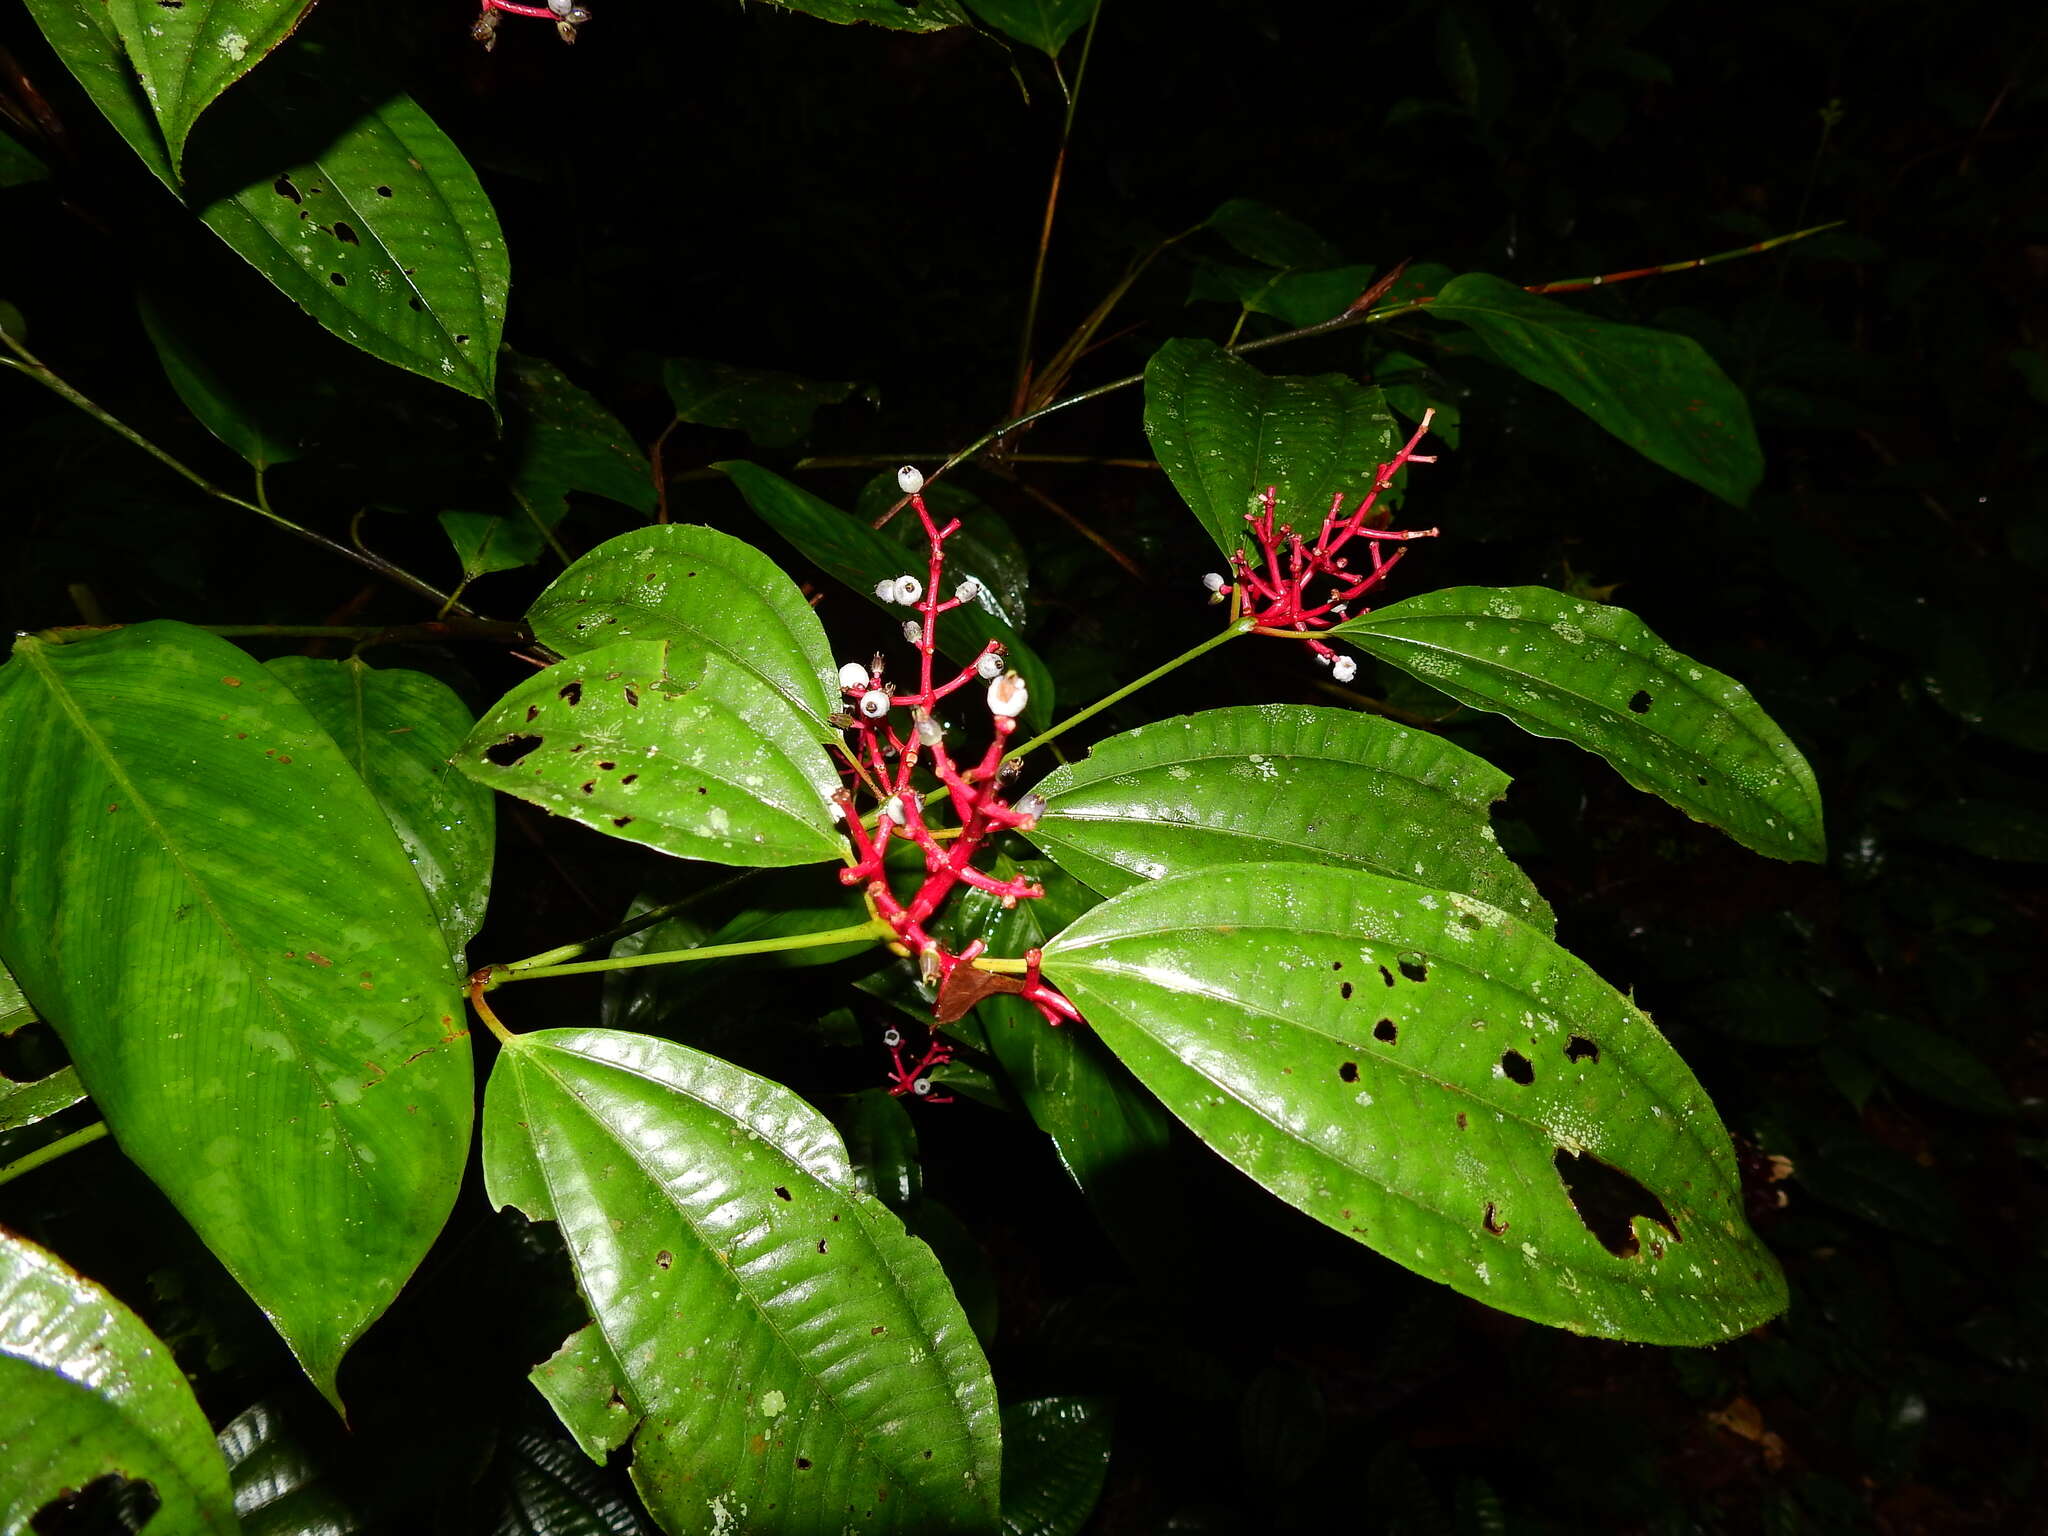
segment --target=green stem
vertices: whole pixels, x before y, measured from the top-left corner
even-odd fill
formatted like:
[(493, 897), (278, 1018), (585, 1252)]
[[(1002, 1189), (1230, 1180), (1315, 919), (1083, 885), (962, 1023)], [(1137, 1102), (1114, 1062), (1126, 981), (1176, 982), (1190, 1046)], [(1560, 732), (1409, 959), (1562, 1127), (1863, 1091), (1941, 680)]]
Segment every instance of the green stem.
[(96, 1121), (81, 1129), (49, 1143), (5, 1165), (0, 1167), (0, 1186), (69, 1153), (106, 1137), (111, 1133), (105, 1121)]
[[(0, 358), (1, 362), (30, 377), (141, 450), (209, 496), (256, 515), (294, 535), (360, 565), (439, 604), (451, 605), (448, 595), (370, 551), (355, 549), (270, 510), (258, 479), (258, 501), (248, 501), (217, 486), (71, 386), (5, 330), (0, 330), (0, 342), (18, 361)], [(478, 617), (473, 611), (457, 603), (451, 609), (464, 617)]]
[(647, 910), (591, 938), (561, 946), (509, 964), (507, 970), (526, 970), (561, 963), (598, 949), (607, 949), (621, 939), (637, 934), (689, 909), (700, 902), (722, 894), (765, 872), (760, 869), (749, 869), (682, 898)]
[(194, 626), (226, 638), (264, 637), (349, 640), (364, 646), (397, 643), (428, 643), (460, 638), (511, 644), (530, 644), (533, 638), (529, 629), (520, 622), (465, 619), (454, 618), (409, 625), (369, 626), (271, 625), (267, 624)]
[(1159, 679), (1232, 639), (1250, 632), (1254, 627), (1252, 619), (1241, 618), (1192, 648), (1106, 696), (1005, 754), (1005, 760), (1015, 760), (1044, 745)]
[(884, 921), (873, 920), (832, 930), (699, 948), (619, 957), (568, 964), (536, 964), (551, 958), (547, 954), (491, 969), (490, 986), (539, 978), (591, 973), (785, 951), (889, 938), (893, 931)]

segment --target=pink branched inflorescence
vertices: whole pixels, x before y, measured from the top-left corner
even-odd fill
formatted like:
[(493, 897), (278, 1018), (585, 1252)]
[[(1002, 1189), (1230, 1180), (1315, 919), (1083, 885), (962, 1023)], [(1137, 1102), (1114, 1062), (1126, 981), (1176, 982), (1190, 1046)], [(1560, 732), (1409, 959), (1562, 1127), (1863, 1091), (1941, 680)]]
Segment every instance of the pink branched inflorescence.
[[(927, 581), (908, 575), (881, 583), (876, 595), (918, 614), (903, 627), (919, 658), (918, 687), (904, 692), (883, 679), (884, 659), (877, 653), (870, 668), (851, 662), (841, 669), (840, 684), (852, 708), (842, 719), (852, 737), (843, 747), (849, 784), (835, 798), (854, 850), (841, 882), (861, 888), (873, 912), (891, 928), (897, 945), (917, 962), (923, 980), (937, 989), (936, 1023), (949, 1023), (990, 992), (1016, 993), (1053, 1024), (1080, 1019), (1072, 1004), (1042, 980), (1038, 950), (1027, 951), (1022, 979), (975, 967), (986, 946), (977, 938), (955, 953), (927, 926), (960, 884), (996, 897), (1004, 907), (1043, 896), (1043, 888), (1023, 876), (1001, 881), (974, 867), (973, 861), (991, 836), (1005, 829), (1029, 831), (1045, 807), (1042, 798), (1029, 794), (1013, 806), (1006, 792), (1014, 773), (1002, 757), (1029, 697), (1022, 677), (1004, 669), (1002, 646), (992, 639), (971, 664), (943, 682), (933, 678), (938, 617), (979, 597), (979, 584), (969, 577), (943, 598), (945, 543), (959, 528), (959, 519), (937, 526), (921, 496), (922, 476), (908, 467), (898, 474), (925, 531), (929, 554)], [(942, 701), (977, 682), (985, 682), (993, 736), (978, 759), (964, 762), (952, 756), (936, 711)], [(892, 1043), (891, 1093), (933, 1098), (928, 1071), (950, 1059), (950, 1049), (935, 1037), (920, 1059), (908, 1058), (899, 1040)], [(924, 877), (907, 899), (891, 889), (884, 860), (891, 837), (914, 843), (924, 857)], [(934, 830), (915, 780), (922, 767), (944, 788), (956, 826)], [(877, 803), (872, 832), (863, 822), (855, 794), (864, 788)]]
[(543, 4), (516, 3), (512, 0), (482, 0), (481, 13), (472, 28), (472, 35), (488, 51), (495, 47), (497, 28), (503, 15), (554, 21), (559, 35), (565, 43), (575, 44), (579, 28), (591, 19), (591, 12), (576, 0), (548, 0)]
[[(1428, 431), (1434, 411), (1426, 411), (1418, 428), (1391, 461), (1378, 466), (1373, 485), (1353, 513), (1343, 513), (1344, 493), (1337, 493), (1312, 544), (1289, 524), (1276, 524), (1275, 487), (1264, 488), (1259, 510), (1245, 514), (1258, 555), (1241, 548), (1231, 556), (1234, 582), (1214, 574), (1204, 580), (1219, 601), (1229, 598), (1235, 616), (1251, 617), (1261, 632), (1301, 635), (1320, 661), (1336, 668), (1339, 682), (1356, 675), (1356, 664), (1313, 635), (1369, 610), (1355, 603), (1385, 578), (1407, 551), (1401, 547), (1386, 555), (1380, 546), (1439, 535), (1436, 528), (1390, 531), (1366, 525), (1376, 501), (1404, 465), (1436, 461), (1414, 451)], [(1357, 570), (1343, 551), (1355, 539), (1363, 540), (1371, 568)]]

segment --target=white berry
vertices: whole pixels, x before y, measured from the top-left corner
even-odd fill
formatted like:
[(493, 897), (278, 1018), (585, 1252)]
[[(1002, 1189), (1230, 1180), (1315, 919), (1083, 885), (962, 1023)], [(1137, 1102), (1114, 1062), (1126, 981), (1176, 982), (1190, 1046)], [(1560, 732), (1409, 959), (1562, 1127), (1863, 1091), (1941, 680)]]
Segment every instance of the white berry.
[(859, 712), (867, 719), (878, 720), (886, 716), (890, 707), (889, 695), (880, 690), (870, 690), (862, 695), (859, 700)]
[(1211, 572), (1205, 574), (1202, 579), (1204, 587), (1212, 593), (1219, 593), (1225, 584), (1225, 579), (1221, 573)]
[(1013, 670), (1004, 673), (991, 684), (987, 697), (991, 713), (1000, 717), (1015, 717), (1021, 714), (1028, 705), (1028, 688), (1020, 674)]
[(894, 1048), (902, 1044), (903, 1036), (897, 1029), (891, 1028), (885, 1031), (882, 1038), (886, 1047)]
[(963, 580), (957, 585), (954, 594), (955, 599), (962, 604), (972, 603), (981, 595), (982, 587), (978, 580), (970, 577)]
[(985, 679), (993, 680), (1000, 676), (1003, 670), (1003, 662), (1001, 656), (994, 652), (988, 652), (980, 656), (975, 664), (978, 675)]
[(894, 583), (895, 601), (904, 606), (914, 606), (923, 594), (922, 582), (913, 576), (907, 574), (897, 578)]
[(936, 720), (927, 716), (918, 719), (915, 726), (915, 733), (918, 741), (925, 746), (935, 746), (943, 739), (943, 729)]
[(1339, 682), (1348, 683), (1356, 677), (1358, 668), (1355, 659), (1349, 656), (1338, 656), (1332, 664), (1333, 678)]
[(905, 465), (897, 470), (897, 480), (902, 491), (909, 495), (916, 495), (921, 491), (925, 482), (922, 473), (914, 466)]
[(1035, 822), (1044, 815), (1048, 807), (1048, 802), (1043, 795), (1032, 793), (1020, 800), (1016, 807), (1017, 812)]
[(919, 1096), (928, 1096), (932, 1090), (931, 1081), (927, 1078), (919, 1078), (913, 1084), (913, 1092)]
[(893, 578), (889, 578), (877, 584), (874, 590), (877, 598), (884, 603), (894, 603), (897, 599), (897, 581)]
[(921, 644), (923, 636), (922, 624), (915, 620), (907, 620), (902, 627), (905, 640), (914, 645)]
[(856, 662), (848, 662), (839, 669), (838, 679), (842, 690), (852, 692), (866, 689), (871, 681), (868, 669)]

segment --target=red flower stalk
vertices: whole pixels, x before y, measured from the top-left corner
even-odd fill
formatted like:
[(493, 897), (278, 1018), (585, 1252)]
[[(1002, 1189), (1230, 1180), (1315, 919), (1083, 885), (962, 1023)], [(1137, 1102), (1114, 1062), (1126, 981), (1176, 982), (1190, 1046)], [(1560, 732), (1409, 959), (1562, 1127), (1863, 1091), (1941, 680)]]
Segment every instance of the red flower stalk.
[[(1236, 581), (1212, 574), (1204, 580), (1218, 599), (1230, 598), (1234, 616), (1250, 615), (1262, 632), (1301, 635), (1322, 663), (1334, 666), (1339, 682), (1356, 676), (1356, 663), (1312, 635), (1369, 609), (1352, 605), (1381, 582), (1406, 553), (1405, 547), (1384, 554), (1381, 545), (1437, 536), (1438, 528), (1392, 531), (1366, 525), (1376, 501), (1405, 464), (1436, 462), (1414, 452), (1429, 428), (1434, 411), (1426, 411), (1416, 431), (1390, 462), (1379, 464), (1372, 487), (1352, 513), (1343, 514), (1344, 493), (1337, 493), (1312, 544), (1289, 524), (1276, 524), (1276, 487), (1264, 488), (1260, 509), (1245, 515), (1258, 550), (1257, 559), (1241, 548), (1230, 557)], [(1355, 539), (1363, 539), (1371, 569), (1357, 570), (1341, 551)], [(1311, 585), (1319, 582), (1327, 584), (1312, 595)]]
[[(974, 867), (973, 861), (991, 835), (1007, 828), (1030, 830), (1045, 804), (1034, 794), (1011, 806), (1006, 789), (1014, 774), (1001, 759), (1028, 699), (1023, 678), (1003, 668), (1001, 644), (992, 640), (970, 665), (944, 681), (934, 681), (937, 618), (979, 597), (979, 584), (968, 578), (942, 598), (946, 541), (959, 529), (959, 519), (938, 527), (921, 496), (922, 476), (908, 467), (898, 474), (924, 529), (928, 546), (928, 580), (906, 575), (880, 583), (876, 595), (914, 610), (920, 617), (905, 623), (905, 636), (919, 651), (918, 687), (905, 693), (883, 680), (884, 660), (877, 654), (870, 669), (851, 662), (841, 669), (840, 684), (854, 709), (838, 719), (852, 734), (843, 748), (849, 785), (835, 799), (854, 851), (841, 882), (861, 888), (873, 912), (889, 925), (901, 950), (917, 960), (923, 980), (938, 989), (936, 1023), (949, 1023), (991, 991), (1013, 992), (1031, 1002), (1052, 1025), (1080, 1018), (1073, 1005), (1041, 979), (1036, 950), (1028, 954), (1023, 980), (974, 966), (985, 945), (977, 939), (955, 953), (927, 926), (954, 890), (963, 884), (998, 898), (1005, 907), (1044, 895), (1043, 888), (1023, 877), (999, 880)], [(951, 754), (935, 707), (977, 679), (986, 681), (993, 736), (978, 759), (963, 763)], [(950, 1058), (950, 1049), (935, 1039), (917, 1063), (906, 1063), (899, 1038), (892, 1046), (892, 1093), (932, 1097), (928, 1070)], [(891, 889), (884, 861), (891, 836), (913, 843), (924, 855), (924, 878), (907, 899)], [(920, 766), (943, 786), (956, 826), (936, 829), (927, 821), (927, 804), (915, 785)], [(878, 803), (872, 833), (863, 822), (854, 792), (864, 787)], [(891, 717), (904, 710), (910, 729), (900, 734)]]
[(553, 20), (563, 41), (572, 44), (577, 40), (578, 29), (591, 19), (591, 12), (575, 0), (549, 0), (544, 4), (517, 3), (513, 0), (482, 0), (482, 10), (472, 29), (472, 36), (489, 52), (495, 45), (497, 28), (504, 13), (527, 18)]

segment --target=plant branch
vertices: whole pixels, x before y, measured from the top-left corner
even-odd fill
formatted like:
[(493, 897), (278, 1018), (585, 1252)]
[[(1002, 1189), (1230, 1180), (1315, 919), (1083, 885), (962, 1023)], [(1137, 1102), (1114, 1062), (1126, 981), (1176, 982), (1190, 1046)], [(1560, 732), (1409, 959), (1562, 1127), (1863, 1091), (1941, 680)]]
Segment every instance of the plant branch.
[(489, 967), (481, 982), (482, 991), (511, 982), (793, 950), (888, 938), (893, 934), (887, 923), (872, 920), (843, 928), (782, 937), (565, 964), (535, 964), (550, 957), (537, 955), (530, 960)]
[(76, 1150), (106, 1137), (111, 1133), (105, 1121), (96, 1121), (78, 1130), (51, 1142), (5, 1165), (0, 1167), (0, 1186)]
[(4, 329), (0, 329), (0, 342), (18, 361), (0, 357), (0, 362), (38, 382), (138, 448), (207, 495), (255, 515), (323, 549), (362, 566), (466, 619), (480, 617), (472, 610), (397, 565), (365, 549), (354, 548), (271, 510), (259, 487), (259, 501), (248, 501), (219, 487), (101, 407), (59, 376)]

